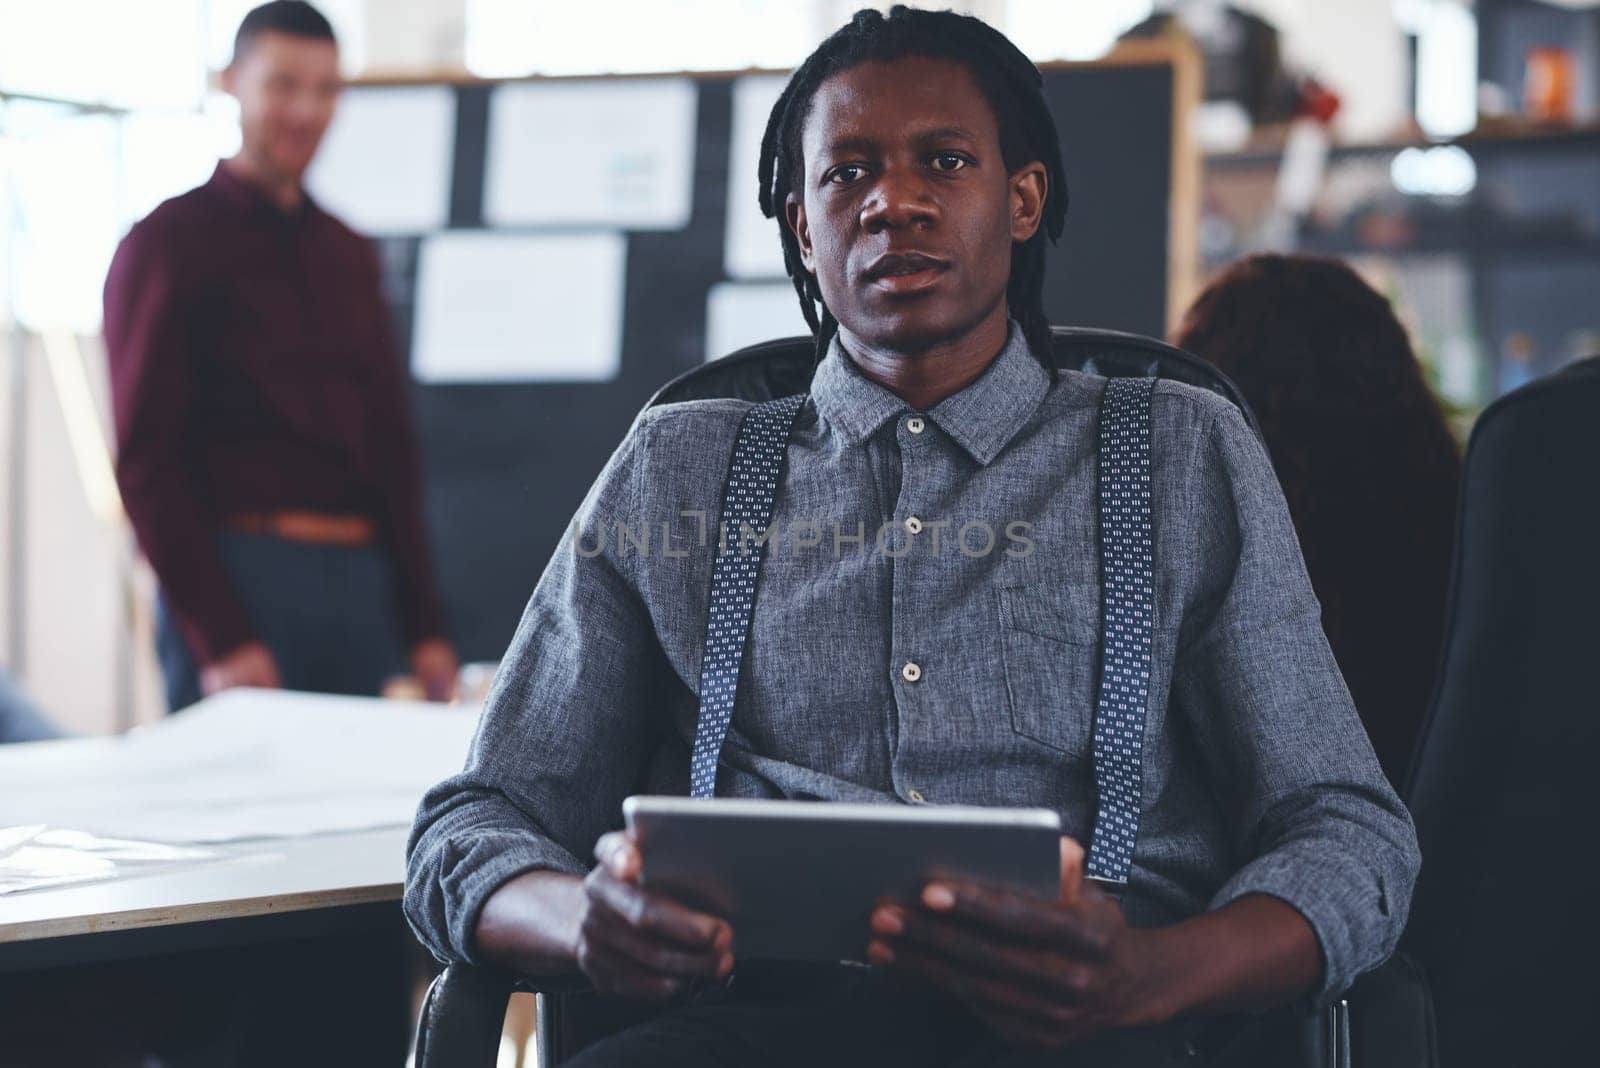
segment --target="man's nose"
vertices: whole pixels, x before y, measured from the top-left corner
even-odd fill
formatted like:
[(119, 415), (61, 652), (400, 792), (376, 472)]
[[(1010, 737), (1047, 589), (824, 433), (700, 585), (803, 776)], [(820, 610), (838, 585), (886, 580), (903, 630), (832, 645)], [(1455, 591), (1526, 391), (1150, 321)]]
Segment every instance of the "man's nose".
[(924, 177), (911, 168), (891, 167), (883, 173), (862, 206), (860, 219), (862, 227), (870, 232), (891, 228), (904, 228), (916, 225), (930, 225), (937, 220), (938, 210)]

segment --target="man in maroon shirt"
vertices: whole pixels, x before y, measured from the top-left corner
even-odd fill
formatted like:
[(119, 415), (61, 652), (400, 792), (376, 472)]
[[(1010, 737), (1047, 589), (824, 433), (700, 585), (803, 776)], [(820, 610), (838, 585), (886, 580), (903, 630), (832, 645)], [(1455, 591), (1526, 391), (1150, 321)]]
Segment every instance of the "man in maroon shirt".
[(297, 0), (275, 0), (253, 10), (242, 22), (222, 85), (240, 101), (242, 148), (202, 186), (164, 203), (132, 229), (117, 251), (105, 284), (105, 321), (118, 445), (117, 474), (128, 515), (162, 586), (160, 651), (173, 709), (220, 689), (243, 685), (371, 694), (409, 666), (433, 699), (449, 696), (457, 668), (435, 591), (421, 511), (418, 465), (403, 365), (391, 334), (372, 246), (309, 199), (300, 183), (332, 116), (340, 85), (336, 41), (324, 16)]

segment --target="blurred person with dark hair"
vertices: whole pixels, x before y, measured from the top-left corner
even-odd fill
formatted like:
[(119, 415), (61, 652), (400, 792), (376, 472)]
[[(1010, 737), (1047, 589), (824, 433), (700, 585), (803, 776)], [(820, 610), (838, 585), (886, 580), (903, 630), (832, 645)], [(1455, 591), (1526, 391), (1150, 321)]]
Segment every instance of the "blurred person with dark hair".
[(164, 203), (134, 227), (119, 248), (106, 281), (104, 318), (118, 443), (117, 477), (131, 522), (161, 584), (159, 646), (171, 709), (234, 685), (372, 694), (409, 666), (432, 699), (450, 696), (457, 670), (432, 578), (405, 367), (393, 338), (373, 246), (311, 200), (301, 183), (334, 113), (341, 85), (334, 31), (320, 12), (298, 0), (273, 0), (245, 15), (222, 84), (240, 102), (241, 148), (204, 185)]
[(1260, 422), (1269, 453), (1283, 487), (1332, 649), (1390, 781), (1401, 783), (1430, 696), (1442, 639), (1448, 572), (1452, 554), (1460, 462), (1457, 445), (1391, 304), (1341, 261), (1304, 256), (1260, 255), (1238, 262), (1208, 287), (1191, 307), (1174, 342), (1219, 367), (1239, 385)]

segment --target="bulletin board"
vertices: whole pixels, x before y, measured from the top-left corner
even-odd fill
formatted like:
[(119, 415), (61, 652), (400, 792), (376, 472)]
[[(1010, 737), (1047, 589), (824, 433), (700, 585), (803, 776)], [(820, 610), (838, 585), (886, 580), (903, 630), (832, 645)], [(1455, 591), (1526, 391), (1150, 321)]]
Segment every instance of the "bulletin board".
[[(426, 509), (447, 616), (464, 659), (493, 660), (502, 655), (526, 601), (579, 502), (644, 401), (666, 379), (750, 341), (806, 333), (798, 306), (783, 276), (775, 224), (756, 212), (756, 139), (781, 73), (477, 81), (424, 80), (357, 83), (348, 90), (308, 185), (319, 202), (377, 240), (401, 346), (409, 356), (424, 463)], [(1179, 42), (1133, 42), (1098, 62), (1044, 66), (1046, 96), (1059, 127), (1070, 197), (1064, 237), (1049, 259), (1044, 302), (1053, 322), (1163, 335), (1192, 292), (1200, 162), (1183, 121), (1200, 97), (1199, 58)]]

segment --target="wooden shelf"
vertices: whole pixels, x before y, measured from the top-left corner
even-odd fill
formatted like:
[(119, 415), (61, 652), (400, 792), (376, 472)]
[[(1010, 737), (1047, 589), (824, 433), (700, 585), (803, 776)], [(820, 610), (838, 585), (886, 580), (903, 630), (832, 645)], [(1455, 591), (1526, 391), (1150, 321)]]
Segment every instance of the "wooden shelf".
[[(1457, 138), (1434, 141), (1419, 138), (1377, 142), (1338, 144), (1330, 149), (1330, 160), (1378, 157), (1394, 154), (1408, 148), (1428, 148), (1444, 146), (1458, 146), (1475, 153), (1554, 148), (1600, 149), (1600, 123), (1561, 127), (1522, 125), (1477, 131)], [(1204, 157), (1205, 167), (1226, 170), (1276, 166), (1282, 158), (1281, 133), (1274, 131), (1266, 135), (1265, 140), (1279, 142), (1233, 152), (1208, 154)]]

